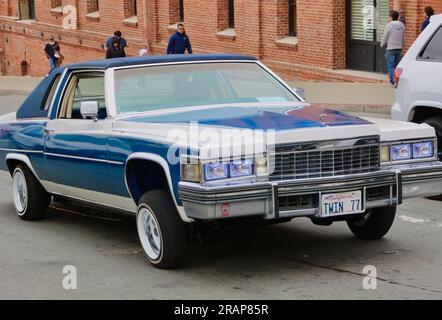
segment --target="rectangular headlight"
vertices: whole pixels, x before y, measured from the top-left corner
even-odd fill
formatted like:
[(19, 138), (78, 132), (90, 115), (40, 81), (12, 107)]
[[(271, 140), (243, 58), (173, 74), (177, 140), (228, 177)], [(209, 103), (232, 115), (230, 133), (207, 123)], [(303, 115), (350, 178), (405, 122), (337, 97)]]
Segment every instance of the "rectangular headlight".
[(390, 146), (381, 146), (381, 162), (389, 162), (390, 160)]
[(230, 178), (249, 176), (253, 175), (253, 162), (250, 158), (245, 160), (233, 161), (230, 165)]
[(217, 163), (210, 163), (204, 165), (205, 179), (208, 181), (224, 179), (227, 179), (229, 176), (229, 164)]
[(393, 161), (408, 160), (412, 159), (412, 148), (411, 144), (402, 144), (400, 145), (392, 145), (391, 148), (391, 160)]
[(193, 182), (201, 182), (201, 174), (200, 165), (198, 164), (182, 164), (182, 178), (184, 181)]
[(433, 142), (423, 142), (421, 143), (414, 143), (413, 146), (413, 158), (419, 159), (422, 158), (429, 158), (433, 157), (434, 153), (434, 149)]
[(269, 172), (268, 165), (267, 157), (263, 156), (261, 157), (259, 157), (255, 158), (255, 174), (258, 176), (263, 176), (268, 175)]

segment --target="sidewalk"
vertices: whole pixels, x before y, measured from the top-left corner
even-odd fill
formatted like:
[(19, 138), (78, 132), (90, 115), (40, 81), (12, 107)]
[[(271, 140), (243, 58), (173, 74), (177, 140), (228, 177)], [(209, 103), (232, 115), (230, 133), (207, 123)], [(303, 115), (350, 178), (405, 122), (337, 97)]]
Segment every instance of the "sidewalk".
[[(378, 84), (356, 83), (330, 82), (298, 82), (288, 81), (290, 87), (297, 87), (305, 89), (306, 96), (306, 100), (314, 104), (324, 105), (341, 110), (358, 113), (364, 113), (389, 114), (391, 106), (394, 102), (394, 90), (391, 86), (382, 83)], [(24, 94), (28, 94), (35, 88), (42, 78), (28, 77), (4, 76), (0, 76), (0, 95)]]
[(365, 113), (373, 113), (390, 114), (390, 110), (395, 100), (394, 94), (395, 92), (394, 88), (387, 84), (381, 83), (357, 83), (335, 82), (298, 82), (288, 81), (289, 85), (294, 88), (297, 87), (305, 89), (306, 100), (314, 104), (324, 105), (348, 112)]
[(0, 76), (0, 95), (13, 95), (18, 94), (16, 95), (28, 94), (35, 88), (42, 79), (38, 77), (31, 77), (25, 76), (27, 77), (11, 76)]

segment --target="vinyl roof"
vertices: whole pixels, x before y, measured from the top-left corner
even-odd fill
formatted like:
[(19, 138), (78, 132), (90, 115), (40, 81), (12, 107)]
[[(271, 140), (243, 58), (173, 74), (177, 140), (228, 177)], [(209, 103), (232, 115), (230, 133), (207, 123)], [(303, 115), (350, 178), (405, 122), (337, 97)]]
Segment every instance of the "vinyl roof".
[(194, 62), (203, 61), (226, 60), (256, 61), (257, 59), (253, 56), (229, 54), (183, 54), (181, 55), (157, 55), (138, 57), (107, 59), (97, 60), (84, 62), (65, 66), (64, 68), (73, 69), (91, 68), (98, 69), (105, 69), (119, 67), (154, 64), (160, 63), (179, 62)]

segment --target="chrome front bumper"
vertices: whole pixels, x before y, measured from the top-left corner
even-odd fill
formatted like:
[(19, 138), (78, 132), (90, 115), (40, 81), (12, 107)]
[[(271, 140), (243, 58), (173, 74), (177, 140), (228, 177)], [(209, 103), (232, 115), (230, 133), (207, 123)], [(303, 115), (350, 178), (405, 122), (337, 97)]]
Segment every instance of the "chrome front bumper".
[[(205, 185), (183, 182), (179, 183), (179, 194), (186, 213), (188, 217), (199, 220), (209, 220), (255, 216), (260, 216), (264, 219), (279, 219), (299, 217), (320, 217), (319, 201), (321, 194), (361, 190), (363, 195), (364, 209), (397, 205), (401, 204), (403, 199), (417, 197), (430, 196), (442, 194), (442, 162), (429, 163), (384, 168), (380, 171), (371, 173), (313, 179), (270, 182), (264, 182), (244, 181), (220, 185), (215, 183)], [(313, 201), (311, 206), (297, 209), (289, 209), (280, 207), (280, 199), (292, 196), (309, 196)], [(385, 191), (385, 197), (370, 198), (370, 191), (380, 188)]]

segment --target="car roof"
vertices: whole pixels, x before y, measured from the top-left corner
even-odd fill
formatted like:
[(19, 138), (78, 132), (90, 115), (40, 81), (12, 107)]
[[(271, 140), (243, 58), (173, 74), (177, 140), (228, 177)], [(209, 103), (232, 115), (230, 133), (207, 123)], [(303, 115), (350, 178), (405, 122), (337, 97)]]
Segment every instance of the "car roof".
[(224, 54), (182, 54), (178, 55), (157, 55), (138, 57), (133, 57), (109, 59), (104, 59), (84, 62), (65, 66), (64, 68), (71, 69), (85, 69), (83, 68), (105, 69), (119, 67), (164, 63), (187, 62), (210, 61), (222, 60), (225, 61), (233, 60), (240, 61), (257, 61), (255, 57), (246, 55)]
[(431, 22), (441, 22), (442, 20), (442, 14), (439, 14), (431, 16), (430, 21)]

